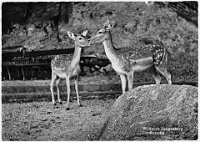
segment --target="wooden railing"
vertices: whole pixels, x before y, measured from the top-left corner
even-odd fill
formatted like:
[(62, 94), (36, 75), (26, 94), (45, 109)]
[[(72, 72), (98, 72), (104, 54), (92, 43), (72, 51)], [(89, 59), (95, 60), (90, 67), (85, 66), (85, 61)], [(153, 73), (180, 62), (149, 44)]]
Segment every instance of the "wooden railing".
[[(29, 72), (32, 72), (32, 67), (35, 66), (41, 66), (39, 67), (48, 66), (50, 69), (50, 66), (51, 58), (43, 59), (38, 59), (39, 56), (57, 55), (62, 54), (73, 54), (74, 50), (74, 48), (69, 48), (67, 49), (48, 50), (44, 51), (19, 52), (21, 51), (13, 52), (4, 52), (3, 50), (2, 57), (2, 63), (3, 71), (2, 76), (6, 76), (4, 75), (7, 74), (9, 80), (13, 79), (12, 78), (11, 72), (14, 70), (17, 75), (18, 79), (21, 79), (22, 77), (24, 81), (26, 79), (25, 74), (24, 68), (27, 67), (28, 67)], [(99, 59), (94, 55), (82, 55), (80, 64), (83, 71), (83, 67), (86, 66), (91, 68), (93, 67), (94, 69), (96, 65), (103, 66), (105, 66), (109, 64), (110, 63), (108, 59)], [(21, 77), (20, 78), (20, 73), (23, 76)], [(4, 78), (6, 77), (1, 77)]]
[(66, 49), (61, 49), (51, 50), (37, 51), (25, 52), (23, 55), (23, 52), (18, 52), (20, 51), (16, 52), (3, 52), (2, 57), (2, 59), (5, 59), (9, 57), (9, 58), (14, 57), (30, 57), (43, 56), (52, 55), (67, 54), (72, 54), (74, 52), (74, 48), (70, 48)]

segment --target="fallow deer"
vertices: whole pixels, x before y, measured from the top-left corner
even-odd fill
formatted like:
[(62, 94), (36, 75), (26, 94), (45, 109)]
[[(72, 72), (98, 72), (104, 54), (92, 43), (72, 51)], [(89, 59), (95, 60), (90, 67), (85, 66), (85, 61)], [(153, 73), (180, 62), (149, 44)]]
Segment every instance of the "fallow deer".
[(168, 84), (172, 84), (171, 80), (171, 76), (168, 72), (166, 66), (167, 64), (168, 54), (167, 50), (160, 45), (155, 45), (153, 44), (141, 46), (137, 48), (131, 47), (122, 48), (119, 50), (115, 50), (113, 45), (112, 38), (110, 30), (114, 25), (114, 23), (108, 20), (102, 27), (102, 28), (97, 31), (90, 39), (90, 44), (101, 43), (102, 41), (105, 51), (105, 52), (108, 58), (111, 62), (113, 68), (120, 76), (121, 81), (122, 85), (122, 89), (123, 93), (125, 93), (126, 87), (126, 82), (128, 78), (128, 86), (129, 90), (132, 89), (133, 85), (133, 80), (134, 72), (139, 72), (150, 68), (150, 72), (154, 78), (156, 82), (156, 84), (160, 84), (161, 78), (158, 72), (159, 72), (167, 79), (168, 83)]
[(53, 90), (53, 85), (56, 80), (57, 96), (58, 102), (61, 103), (60, 95), (58, 86), (61, 78), (62, 78), (66, 79), (67, 91), (67, 96), (68, 94), (66, 109), (70, 109), (68, 108), (70, 96), (70, 80), (71, 78), (75, 78), (75, 88), (77, 96), (77, 102), (79, 106), (82, 106), (79, 99), (78, 84), (78, 79), (80, 71), (80, 67), (79, 63), (81, 55), (81, 49), (90, 45), (88, 39), (86, 36), (88, 32), (87, 30), (81, 34), (75, 35), (71, 32), (67, 32), (69, 37), (74, 40), (75, 44), (75, 50), (73, 56), (73, 57), (69, 55), (62, 56), (64, 55), (57, 55), (51, 62), (52, 75), (52, 79), (50, 84), (50, 88), (52, 96), (52, 103), (55, 104), (55, 102)]

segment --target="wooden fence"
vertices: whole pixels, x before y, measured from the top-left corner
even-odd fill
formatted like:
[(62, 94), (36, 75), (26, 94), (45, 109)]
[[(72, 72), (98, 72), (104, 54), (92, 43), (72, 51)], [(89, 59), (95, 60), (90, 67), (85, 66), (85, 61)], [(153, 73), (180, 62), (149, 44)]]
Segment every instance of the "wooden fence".
[[(53, 50), (39, 51), (23, 52), (25, 51), (9, 52), (4, 52), (3, 50), (2, 57), (2, 79), (6, 79), (7, 78), (10, 80), (15, 78), (19, 79), (23, 79), (23, 80), (31, 78), (31, 75), (34, 79), (33, 74), (34, 69), (38, 69), (42, 68), (43, 70), (47, 72), (51, 72), (50, 64), (51, 62), (51, 58), (44, 58), (44, 56), (54, 55), (65, 54), (73, 54), (74, 50), (74, 48), (70, 48), (66, 49), (61, 49)], [(97, 70), (96, 66), (98, 66), (102, 67), (106, 66), (110, 63), (108, 59), (99, 59), (94, 55), (82, 55), (80, 65), (83, 72), (83, 66), (89, 67), (91, 72), (92, 68)], [(50, 76), (50, 73), (48, 73), (48, 76)]]

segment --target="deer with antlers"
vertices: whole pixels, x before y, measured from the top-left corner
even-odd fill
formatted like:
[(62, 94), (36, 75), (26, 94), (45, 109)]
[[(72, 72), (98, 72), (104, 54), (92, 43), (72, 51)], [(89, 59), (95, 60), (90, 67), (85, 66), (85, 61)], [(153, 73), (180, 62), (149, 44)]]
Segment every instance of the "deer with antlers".
[(75, 88), (77, 96), (77, 102), (79, 106), (82, 106), (79, 99), (78, 84), (78, 79), (80, 71), (81, 71), (80, 68), (79, 61), (80, 63), (81, 52), (82, 48), (90, 46), (88, 39), (86, 36), (88, 32), (87, 30), (81, 34), (75, 35), (71, 32), (68, 31), (67, 33), (70, 38), (74, 40), (75, 44), (75, 48), (73, 56), (68, 55), (62, 56), (64, 55), (57, 55), (51, 62), (52, 75), (52, 79), (50, 84), (50, 88), (52, 96), (52, 103), (55, 104), (56, 104), (54, 97), (53, 87), (54, 83), (55, 82), (56, 82), (57, 94), (58, 103), (62, 103), (60, 97), (59, 88), (58, 86), (61, 78), (66, 79), (67, 91), (67, 100), (66, 109), (70, 109), (68, 108), (70, 96), (70, 80), (71, 78), (75, 78)]
[(148, 45), (141, 46), (137, 48), (131, 47), (122, 48), (119, 50), (115, 50), (114, 46), (113, 45), (112, 38), (110, 30), (114, 25), (114, 22), (110, 22), (109, 19), (102, 27), (102, 28), (97, 31), (90, 39), (90, 44), (101, 43), (103, 43), (106, 55), (111, 62), (113, 68), (120, 76), (121, 81), (122, 85), (122, 92), (125, 93), (126, 89), (126, 83), (128, 79), (128, 90), (132, 89), (133, 85), (133, 82), (134, 72), (138, 72), (149, 69), (149, 70), (156, 82), (156, 84), (160, 84), (161, 78), (159, 74), (160, 73), (167, 79), (168, 83), (168, 84), (172, 84), (171, 80), (171, 76), (166, 67), (168, 58), (168, 53), (166, 49), (159, 45), (150, 44)]

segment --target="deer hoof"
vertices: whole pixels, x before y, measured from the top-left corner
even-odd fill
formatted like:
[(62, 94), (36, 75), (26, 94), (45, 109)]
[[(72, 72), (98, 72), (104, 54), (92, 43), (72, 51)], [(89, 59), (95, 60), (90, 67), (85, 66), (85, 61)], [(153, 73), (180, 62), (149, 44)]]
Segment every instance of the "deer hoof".
[(70, 108), (66, 108), (66, 110), (70, 110)]
[(83, 105), (81, 104), (78, 106), (83, 107)]

